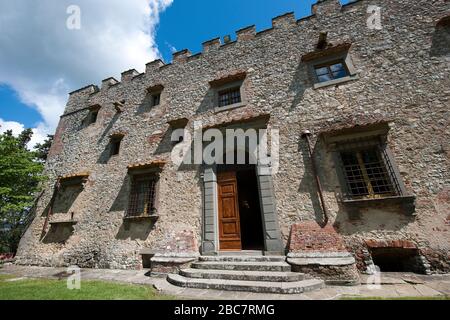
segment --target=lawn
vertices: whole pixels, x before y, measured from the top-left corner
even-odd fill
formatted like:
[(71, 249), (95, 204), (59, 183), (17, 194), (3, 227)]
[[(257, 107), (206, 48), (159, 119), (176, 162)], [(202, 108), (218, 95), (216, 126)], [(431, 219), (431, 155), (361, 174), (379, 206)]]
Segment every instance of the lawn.
[(343, 297), (339, 300), (450, 300), (450, 296), (437, 296), (433, 297), (384, 297)]
[(175, 299), (174, 297), (160, 294), (153, 288), (149, 286), (139, 285), (123, 284), (100, 281), (82, 281), (80, 290), (69, 290), (65, 279), (59, 280), (35, 279), (23, 279), (0, 275), (0, 300), (166, 300)]

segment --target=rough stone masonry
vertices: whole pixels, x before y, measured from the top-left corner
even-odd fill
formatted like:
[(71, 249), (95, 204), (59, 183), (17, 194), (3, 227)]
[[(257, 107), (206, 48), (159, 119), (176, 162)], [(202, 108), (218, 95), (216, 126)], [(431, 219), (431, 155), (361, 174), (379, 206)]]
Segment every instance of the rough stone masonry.
[[(450, 76), (450, 2), (443, 0), (360, 0), (341, 6), (338, 0), (322, 0), (313, 6), (311, 16), (298, 20), (290, 13), (274, 18), (272, 28), (257, 32), (255, 25), (239, 30), (235, 41), (216, 39), (205, 42), (201, 54), (191, 54), (187, 49), (174, 54), (172, 63), (166, 64), (160, 60), (148, 63), (144, 73), (131, 70), (124, 72), (120, 82), (113, 78), (105, 79), (100, 86), (90, 85), (71, 93), (58, 127), (46, 166), (49, 179), (38, 202), (34, 219), (20, 243), (15, 263), (26, 265), (135, 269), (159, 264), (163, 272), (188, 264), (201, 254), (212, 255), (221, 253), (221, 223), (217, 188), (220, 168), (202, 165), (178, 166), (170, 159), (176, 144), (171, 138), (175, 129), (183, 128), (192, 134), (194, 121), (202, 121), (205, 128), (253, 127), (279, 130), (279, 171), (272, 175), (262, 175), (256, 167), (258, 198), (262, 219), (263, 244), (259, 251), (263, 254), (290, 255), (298, 262), (319, 258), (345, 260), (352, 256), (362, 273), (374, 263), (386, 268), (401, 268), (421, 272), (450, 272)], [(303, 269), (318, 273), (340, 272), (338, 268), (315, 267), (307, 262)], [(228, 99), (234, 87), (240, 101), (224, 107), (216, 102)], [(309, 157), (307, 141), (302, 136), (307, 129), (311, 134), (313, 157)], [(381, 27), (371, 27), (367, 20), (378, 13)], [(322, 205), (314, 173), (319, 177), (324, 201)], [(139, 185), (141, 174), (155, 178)], [(326, 212), (329, 224), (322, 229)], [(374, 5), (378, 10), (367, 10)]]

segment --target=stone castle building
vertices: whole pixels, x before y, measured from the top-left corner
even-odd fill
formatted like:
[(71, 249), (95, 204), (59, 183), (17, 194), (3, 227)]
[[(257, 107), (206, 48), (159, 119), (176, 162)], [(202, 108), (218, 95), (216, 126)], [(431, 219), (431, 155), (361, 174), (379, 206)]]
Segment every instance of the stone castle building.
[[(36, 207), (36, 216), (21, 241), (16, 261), (20, 264), (51, 266), (76, 265), (89, 268), (151, 268), (155, 274), (173, 272), (191, 266), (199, 271), (201, 263), (211, 269), (227, 268), (226, 262), (235, 263), (234, 270), (284, 271), (288, 269), (333, 283), (353, 283), (358, 281), (358, 272), (372, 272), (374, 264), (387, 271), (449, 272), (450, 232), (450, 66), (450, 3), (444, 0), (359, 0), (343, 6), (337, 0), (320, 0), (313, 7), (311, 16), (298, 20), (290, 13), (274, 18), (272, 28), (257, 32), (254, 25), (237, 31), (237, 39), (213, 39), (204, 43), (202, 53), (192, 54), (187, 50), (174, 53), (170, 65), (158, 60), (148, 63), (144, 74), (131, 70), (124, 72), (120, 82), (113, 78), (104, 79), (100, 87), (91, 85), (72, 92), (59, 124), (46, 166), (49, 179)], [(173, 156), (195, 136), (194, 123), (202, 123), (200, 134), (210, 129), (266, 129), (279, 134), (278, 170), (272, 170), (275, 153), (267, 151), (273, 162), (242, 165), (176, 163)], [(183, 284), (190, 272), (172, 278), (173, 283)], [(258, 266), (245, 269), (252, 261)], [(233, 153), (237, 150), (226, 149), (224, 154)]]

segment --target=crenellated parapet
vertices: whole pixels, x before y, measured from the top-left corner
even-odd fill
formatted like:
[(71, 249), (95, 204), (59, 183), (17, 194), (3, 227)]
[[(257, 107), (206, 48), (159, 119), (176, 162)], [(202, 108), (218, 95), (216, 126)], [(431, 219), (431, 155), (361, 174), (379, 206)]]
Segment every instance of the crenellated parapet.
[(236, 40), (232, 41), (230, 36), (225, 36), (224, 38), (218, 37), (209, 40), (202, 43), (202, 52), (193, 55), (189, 49), (185, 49), (173, 53), (171, 63), (165, 63), (162, 59), (157, 59), (146, 64), (145, 73), (140, 73), (134, 69), (126, 71), (121, 74), (121, 82), (112, 77), (103, 80), (100, 89), (94, 85), (88, 86), (70, 93), (70, 100), (77, 99), (84, 97), (86, 98), (100, 91), (106, 91), (113, 87), (131, 82), (138, 77), (148, 74), (155, 74), (159, 72), (164, 68), (175, 66), (179, 64), (188, 63), (193, 59), (214, 54), (215, 51), (224, 49), (231, 44), (240, 44), (244, 46), (246, 42), (252, 41), (256, 38), (263, 37), (265, 33), (275, 30), (291, 30), (295, 28), (302, 28), (304, 23), (320, 23), (320, 19), (343, 12), (346, 8), (356, 3), (364, 2), (366, 0), (356, 0), (346, 5), (341, 5), (339, 0), (318, 0), (317, 4), (312, 5), (312, 15), (297, 20), (293, 12), (289, 12), (285, 14), (272, 18), (272, 27), (258, 32), (255, 25), (247, 26), (236, 31)]

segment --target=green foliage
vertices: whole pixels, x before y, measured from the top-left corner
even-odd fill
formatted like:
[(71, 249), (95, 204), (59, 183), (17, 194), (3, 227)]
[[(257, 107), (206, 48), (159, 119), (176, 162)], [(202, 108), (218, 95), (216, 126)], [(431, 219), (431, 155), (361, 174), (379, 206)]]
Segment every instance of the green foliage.
[(30, 140), (32, 135), (31, 129), (26, 129), (18, 137), (14, 137), (10, 130), (0, 135), (0, 251), (4, 251), (8, 249), (13, 252), (15, 251), (22, 232), (25, 220), (29, 213), (33, 203), (33, 200), (39, 190), (40, 183), (44, 178), (42, 174), (43, 168), (43, 164), (39, 160), (35, 151), (31, 151), (27, 149), (27, 144)]
[(43, 162), (45, 162), (47, 159), (48, 154), (52, 143), (53, 142), (54, 136), (52, 135), (47, 135), (47, 138), (43, 143), (39, 144), (39, 143), (35, 145), (36, 153), (36, 157)]

